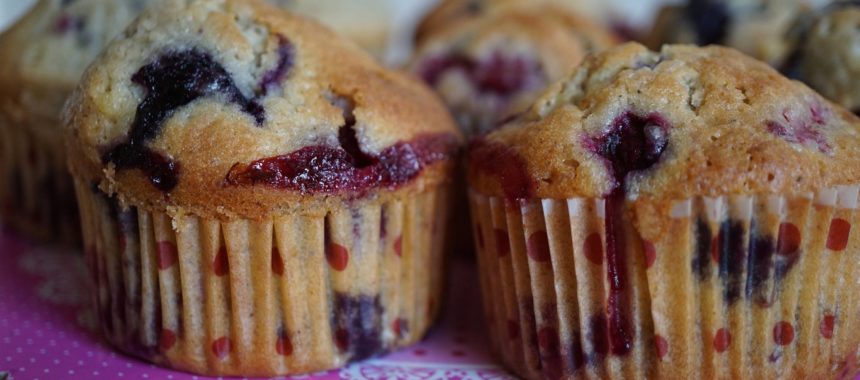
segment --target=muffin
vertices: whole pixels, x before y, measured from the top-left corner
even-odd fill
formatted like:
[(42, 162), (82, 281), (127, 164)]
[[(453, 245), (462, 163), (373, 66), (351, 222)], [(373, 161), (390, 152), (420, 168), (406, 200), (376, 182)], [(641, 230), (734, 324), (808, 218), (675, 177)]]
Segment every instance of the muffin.
[(424, 39), (438, 31), (452, 24), (459, 24), (471, 21), (502, 9), (511, 5), (524, 4), (529, 3), (530, 0), (443, 0), (428, 12), (416, 27), (415, 34), (416, 43), (420, 44)]
[(452, 25), (470, 21), (498, 11), (513, 5), (517, 6), (528, 4), (534, 5), (539, 4), (554, 4), (567, 7), (588, 19), (598, 22), (607, 23), (621, 20), (613, 20), (615, 11), (610, 2), (595, 0), (443, 0), (428, 13), (416, 28), (416, 41), (420, 42), (428, 36), (433, 34), (437, 31), (445, 29)]
[(211, 375), (268, 376), (324, 370), (380, 354), (419, 340), (438, 313), (443, 270), (444, 223), (451, 171), (462, 138), (442, 105), (425, 86), (402, 74), (382, 69), (370, 56), (318, 24), (256, 0), (189, 0), (167, 2), (146, 12), (90, 66), (67, 105), (65, 117), (70, 166), (82, 215), (84, 247), (95, 286), (93, 296), (101, 329), (108, 341), (121, 351), (167, 367)]
[(690, 0), (685, 4), (667, 6), (659, 12), (648, 40), (649, 45), (656, 49), (665, 43), (692, 43), (700, 45), (720, 44), (732, 47), (773, 65), (780, 63), (788, 53), (790, 46), (785, 36), (790, 30), (794, 18), (821, 5), (830, 0), (793, 0), (789, 1), (771, 0)]
[(860, 77), (860, 57), (856, 55), (855, 47), (860, 41), (860, 31), (856, 28), (860, 20), (860, 4), (853, 2), (837, 2), (817, 13), (811, 13), (801, 16), (795, 24), (796, 48), (786, 62), (784, 67), (787, 74), (803, 81), (823, 95), (856, 113), (860, 112)]
[(80, 236), (78, 226), (79, 222), (71, 179), (67, 173), (65, 152), (61, 138), (60, 115), (63, 103), (74, 88), (83, 71), (106, 43), (123, 29), (148, 2), (140, 0), (81, 0), (75, 1), (41, 0), (21, 20), (0, 36), (0, 217), (6, 225), (21, 234), (40, 241), (70, 246), (77, 244)]
[(502, 120), (524, 110), (546, 85), (568, 73), (590, 52), (603, 49), (616, 43), (615, 37), (609, 32), (564, 7), (545, 3), (527, 3), (520, 5), (510, 5), (471, 20), (448, 25), (422, 40), (410, 65), (410, 71), (421, 77), (439, 93), (467, 135), (475, 135), (486, 132)]
[(468, 172), (484, 302), (493, 350), (508, 366), (525, 378), (828, 378), (856, 373), (860, 335), (860, 282), (859, 237), (852, 225), (860, 222), (857, 206), (860, 177), (860, 119), (797, 82), (788, 80), (767, 65), (726, 47), (666, 46), (658, 53), (631, 42), (593, 57), (541, 96), (527, 113), (470, 144)]
[(338, 0), (270, 0), (289, 10), (315, 19), (344, 36), (354, 41), (377, 58), (385, 58), (393, 25), (396, 2), (395, 0), (364, 0), (360, 1)]

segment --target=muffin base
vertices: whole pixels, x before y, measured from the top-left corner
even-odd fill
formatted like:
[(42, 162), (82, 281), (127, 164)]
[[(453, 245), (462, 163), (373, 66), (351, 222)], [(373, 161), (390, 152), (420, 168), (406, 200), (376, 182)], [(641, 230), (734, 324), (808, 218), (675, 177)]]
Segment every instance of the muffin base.
[(3, 121), (0, 125), (0, 221), (16, 233), (35, 240), (70, 247), (76, 247), (80, 245), (79, 219), (72, 181), (66, 165), (65, 149), (58, 135), (45, 135), (45, 128), (23, 125), (16, 125)]
[(704, 197), (672, 202), (628, 200), (622, 219), (626, 267), (621, 273), (629, 299), (626, 315), (632, 327), (630, 352), (615, 355), (607, 337), (608, 296), (613, 286), (607, 271), (604, 199), (532, 199), (512, 201), (470, 193), (485, 308), (493, 350), (509, 368), (526, 378), (783, 378), (836, 377), (849, 378), (857, 373), (857, 348), (860, 341), (860, 297), (860, 234), (850, 227), (860, 223), (857, 186), (847, 186), (799, 196), (752, 196)]
[(91, 185), (76, 180), (76, 188), (81, 208), (87, 262), (94, 281), (93, 299), (102, 331), (109, 342), (124, 352), (169, 367), (206, 375), (269, 376), (312, 372), (334, 368), (414, 343), (421, 338), (437, 315), (442, 294), (445, 220), (449, 188), (442, 187), (384, 202), (356, 201), (319, 215), (285, 215), (267, 219), (222, 221), (123, 207)]

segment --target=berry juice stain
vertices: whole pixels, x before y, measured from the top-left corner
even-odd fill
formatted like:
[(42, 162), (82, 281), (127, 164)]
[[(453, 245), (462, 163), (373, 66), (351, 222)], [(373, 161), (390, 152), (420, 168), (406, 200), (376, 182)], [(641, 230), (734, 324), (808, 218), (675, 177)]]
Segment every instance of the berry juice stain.
[[(643, 117), (628, 111), (615, 119), (607, 132), (600, 136), (591, 138), (585, 142), (590, 150), (606, 160), (614, 181), (612, 189), (605, 200), (605, 224), (606, 238), (605, 247), (607, 278), (610, 286), (607, 304), (606, 316), (609, 351), (614, 355), (620, 356), (629, 353), (633, 345), (634, 327), (632, 323), (631, 297), (628, 273), (627, 245), (623, 227), (627, 178), (629, 174), (648, 170), (659, 161), (668, 143), (667, 134), (668, 122), (655, 113)], [(603, 337), (592, 337), (599, 340)]]

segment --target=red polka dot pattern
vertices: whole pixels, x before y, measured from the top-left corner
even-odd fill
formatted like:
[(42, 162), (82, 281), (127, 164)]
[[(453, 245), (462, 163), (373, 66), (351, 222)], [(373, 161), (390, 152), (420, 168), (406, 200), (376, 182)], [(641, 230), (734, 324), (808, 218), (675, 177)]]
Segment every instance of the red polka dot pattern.
[(222, 359), (226, 357), (230, 353), (231, 347), (231, 343), (229, 338), (225, 337), (221, 337), (212, 342), (211, 348), (212, 352), (217, 358)]
[(659, 335), (655, 335), (655, 347), (658, 358), (662, 358), (666, 356), (669, 348), (668, 343), (665, 338)]
[(392, 324), (392, 330), (397, 337), (403, 337), (407, 334), (408, 330), (408, 323), (405, 319), (401, 318), (396, 318)]
[(335, 243), (330, 243), (326, 252), (326, 258), (329, 264), (334, 270), (339, 271), (344, 271), (348, 265), (349, 255), (348, 250), (344, 247), (340, 245)]
[(277, 247), (272, 247), (271, 254), (271, 268), (274, 273), (279, 276), (283, 276), (285, 267), (282, 257)]
[(503, 257), (507, 256), (510, 252), (510, 245), (508, 232), (500, 229), (494, 229), (494, 233), (498, 257)]
[(402, 257), (402, 235), (398, 236), (393, 245), (394, 253), (395, 251), (396, 256), (401, 257)]
[(537, 262), (546, 262), (551, 259), (547, 232), (542, 230), (532, 233), (527, 240), (527, 253), (530, 258)]
[(221, 247), (217, 253), (213, 263), (213, 270), (216, 276), (223, 276), (229, 274), (229, 263), (227, 251), (225, 247)]
[(603, 243), (601, 237), (598, 233), (593, 233), (588, 235), (584, 243), (583, 250), (585, 256), (588, 260), (597, 265), (602, 265), (603, 257)]
[(821, 320), (819, 328), (821, 336), (827, 339), (831, 339), (833, 336), (833, 332), (835, 321), (835, 317), (830, 314), (825, 314)]
[(840, 218), (834, 218), (831, 222), (828, 234), (828, 237), (826, 245), (828, 249), (835, 251), (842, 251), (847, 247), (849, 234), (850, 232), (851, 226), (849, 222)]
[(647, 240), (643, 240), (642, 243), (643, 252), (645, 257), (646, 268), (651, 268), (656, 260), (656, 249), (654, 244)]
[(276, 350), (278, 354), (284, 356), (288, 356), (292, 355), (293, 351), (293, 346), (289, 337), (287, 333), (280, 333), (276, 342)]
[(789, 222), (784, 222), (780, 224), (778, 236), (777, 248), (777, 252), (782, 255), (789, 255), (799, 250), (801, 243), (801, 235), (797, 226)]
[(177, 339), (176, 334), (172, 330), (166, 329), (162, 329), (159, 340), (159, 346), (162, 351), (166, 351), (172, 348), (175, 344)]
[(511, 340), (515, 340), (519, 338), (520, 333), (520, 329), (518, 324), (514, 321), (508, 320), (507, 323), (507, 328), (508, 338)]
[(118, 243), (120, 252), (124, 252), (126, 250), (127, 244), (127, 239), (125, 233), (121, 232), (118, 235)]
[(538, 332), (538, 343), (540, 347), (545, 351), (551, 353), (557, 352), (559, 348), (559, 338), (556, 330), (552, 327), (542, 327)]
[(338, 348), (341, 352), (346, 352), (349, 348), (349, 333), (346, 329), (342, 328), (338, 328), (335, 332), (335, 343)]
[(711, 257), (714, 263), (719, 263), (720, 257), (719, 241), (720, 241), (718, 236), (712, 239), (710, 249), (711, 247)]
[(178, 258), (177, 250), (175, 245), (171, 242), (163, 241), (157, 243), (158, 267), (161, 271), (169, 268), (175, 264)]
[(774, 342), (779, 345), (783, 345), (783, 346), (791, 344), (794, 338), (794, 329), (792, 325), (788, 322), (784, 321), (780, 321), (774, 326), (773, 333)]
[(720, 328), (716, 333), (713, 340), (713, 346), (716, 352), (721, 353), (725, 352), (729, 347), (731, 343), (732, 338), (730, 332), (725, 328)]

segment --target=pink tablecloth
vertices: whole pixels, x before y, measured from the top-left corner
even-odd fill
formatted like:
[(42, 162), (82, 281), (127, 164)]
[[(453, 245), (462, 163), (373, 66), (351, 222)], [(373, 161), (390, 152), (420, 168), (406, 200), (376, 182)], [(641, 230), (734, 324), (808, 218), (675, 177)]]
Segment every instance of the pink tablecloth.
[[(85, 267), (81, 256), (72, 252), (62, 252), (26, 243), (0, 231), (0, 345), (0, 371), (7, 371), (12, 379), (195, 379), (203, 377), (159, 368), (115, 352), (100, 340), (94, 329), (94, 320), (87, 307)], [(453, 262), (451, 289), (445, 316), (422, 343), (378, 359), (352, 365), (343, 369), (300, 377), (312, 379), (514, 379), (488, 357), (482, 333), (478, 303), (478, 287), (468, 262)]]

